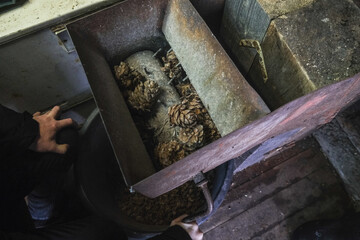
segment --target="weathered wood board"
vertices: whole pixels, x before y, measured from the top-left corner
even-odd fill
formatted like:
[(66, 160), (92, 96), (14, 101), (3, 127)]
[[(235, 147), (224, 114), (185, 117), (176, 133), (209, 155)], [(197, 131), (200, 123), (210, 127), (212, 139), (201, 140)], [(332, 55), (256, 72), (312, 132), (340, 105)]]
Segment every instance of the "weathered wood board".
[[(360, 71), (360, 8), (356, 5), (357, 1), (349, 0), (340, 1), (334, 0), (306, 0), (302, 1), (288, 0), (273, 1), (269, 0), (243, 0), (239, 1), (227, 1), (224, 14), (221, 34), (224, 41), (231, 53), (238, 67), (256, 89), (271, 109), (275, 109), (299, 97), (317, 89), (342, 80), (355, 74)], [(240, 39), (248, 38), (258, 40), (261, 44), (265, 65), (268, 72), (268, 81), (265, 83), (259, 71), (259, 61), (255, 50), (239, 46)]]
[(358, 111), (350, 112), (346, 110), (332, 121), (321, 128), (313, 134), (321, 146), (324, 153), (336, 170), (342, 180), (349, 195), (358, 209), (360, 209), (360, 113), (359, 106), (360, 102), (356, 102), (352, 108), (358, 109)]
[[(205, 239), (244, 239), (270, 240), (274, 239), (283, 240), (290, 239), (291, 234), (299, 225), (312, 220), (340, 217), (349, 211), (353, 211), (351, 202), (342, 186), (342, 184), (321, 152), (319, 146), (313, 138), (305, 138), (292, 147), (280, 152), (275, 156), (245, 170), (250, 178), (244, 179), (244, 171), (234, 176), (233, 183), (222, 205), (213, 216), (200, 226), (201, 230), (205, 232)], [(256, 174), (262, 170), (262, 175), (253, 176), (252, 172)], [(268, 164), (272, 165), (270, 169)]]
[[(352, 78), (323, 88), (289, 103), (266, 116), (247, 125), (204, 147), (176, 163), (158, 172), (138, 183), (133, 186), (135, 190), (149, 197), (155, 197), (173, 189), (190, 180), (199, 172), (207, 172), (227, 161), (238, 157), (242, 154), (254, 147), (272, 139), (276, 139), (277, 136), (290, 132), (291, 133), (286, 140), (282, 140), (282, 146), (300, 139), (322, 125), (331, 121), (339, 111), (360, 98), (360, 73)], [(150, 186), (157, 186), (156, 190)], [(275, 148), (280, 146), (274, 144)], [(257, 161), (261, 161), (260, 157)]]

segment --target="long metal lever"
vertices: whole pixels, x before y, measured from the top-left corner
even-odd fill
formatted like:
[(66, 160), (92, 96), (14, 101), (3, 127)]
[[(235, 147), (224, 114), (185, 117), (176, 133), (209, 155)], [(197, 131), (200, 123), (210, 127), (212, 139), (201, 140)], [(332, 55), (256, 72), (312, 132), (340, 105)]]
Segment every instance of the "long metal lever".
[(213, 200), (211, 196), (210, 192), (207, 185), (208, 181), (202, 172), (199, 172), (194, 178), (194, 183), (195, 183), (197, 187), (201, 188), (202, 191), (204, 195), (206, 202), (207, 208), (199, 211), (199, 212), (193, 215), (187, 217), (183, 219), (183, 222), (186, 223), (190, 223), (196, 221), (196, 219), (200, 219), (205, 217), (209, 215), (213, 210), (214, 206)]

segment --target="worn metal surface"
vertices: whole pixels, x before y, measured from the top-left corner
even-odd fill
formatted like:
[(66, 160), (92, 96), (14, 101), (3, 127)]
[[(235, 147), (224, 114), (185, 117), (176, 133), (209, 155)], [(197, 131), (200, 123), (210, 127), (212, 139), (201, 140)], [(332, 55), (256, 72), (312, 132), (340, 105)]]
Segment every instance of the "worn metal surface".
[(48, 108), (48, 107), (71, 99), (83, 94), (91, 93), (90, 87), (78, 56), (75, 52), (67, 54), (59, 44), (56, 36), (49, 30), (45, 30), (22, 38), (22, 39), (0, 46), (0, 100), (1, 104), (20, 112), (26, 111), (33, 112)]
[(181, 0), (175, 0), (169, 2), (166, 12), (162, 29), (167, 40), (171, 46), (182, 65), (191, 82), (209, 113), (220, 133), (223, 136), (267, 114), (269, 110), (263, 101), (247, 82), (236, 67), (189, 1)]
[(149, 51), (141, 51), (143, 52), (138, 52), (132, 55), (128, 58), (126, 60), (130, 67), (140, 72), (146, 79), (154, 81), (157, 83), (161, 90), (161, 94), (151, 110), (153, 114), (151, 118), (148, 119), (148, 123), (149, 127), (153, 130), (158, 142), (168, 142), (173, 139), (174, 132), (174, 128), (170, 126), (169, 118), (168, 113), (168, 108), (176, 104), (180, 104), (181, 102), (180, 97), (176, 90), (174, 86), (168, 83), (169, 79), (166, 75), (161, 69), (161, 66), (159, 60), (153, 56), (155, 52)]
[(67, 26), (85, 70), (96, 101), (127, 184), (131, 185), (154, 173), (151, 161), (148, 156), (128, 110), (114, 79), (111, 68), (134, 53), (145, 50), (156, 51), (160, 48), (168, 48), (168, 44), (165, 39), (164, 34), (178, 56), (181, 63), (186, 65), (185, 70), (222, 135), (226, 134), (268, 113), (268, 109), (262, 100), (253, 89), (249, 86), (194, 8), (188, 0), (178, 0), (174, 1), (162, 0), (133, 0), (121, 3), (92, 15)]
[[(88, 47), (79, 45), (93, 45), (104, 57), (108, 64), (107, 66), (112, 66), (117, 64), (136, 52), (144, 50), (149, 50), (156, 52), (158, 49), (167, 45), (161, 30), (162, 22), (168, 0), (133, 0), (123, 2), (89, 16), (74, 23), (68, 25), (67, 27), (74, 41), (76, 41), (75, 45), (76, 49), (81, 48), (78, 52), (82, 52), (83, 49)], [(76, 40), (77, 36), (83, 37), (83, 43)]]
[(243, 74), (247, 74), (253, 64), (256, 53), (255, 49), (243, 48), (239, 48), (238, 44), (241, 39), (253, 39), (259, 41), (261, 44), (271, 20), (260, 4), (258, 0), (226, 0), (220, 33), (221, 37), (224, 42), (231, 53), (235, 62), (242, 72)]
[(214, 33), (217, 37), (220, 30), (221, 25), (222, 21), (222, 17), (225, 4), (226, 0), (190, 0), (193, 5), (200, 15), (205, 21), (213, 33)]
[(196, 221), (198, 222), (200, 219), (207, 218), (214, 208), (214, 202), (213, 200), (207, 184), (208, 184), (208, 181), (202, 171), (195, 176), (193, 180), (197, 187), (201, 189), (206, 201), (206, 204), (205, 209), (201, 209), (201, 211), (192, 216), (188, 216), (182, 220), (182, 222), (189, 223)]
[(259, 61), (261, 71), (264, 81), (265, 84), (268, 79), (268, 76), (265, 63), (263, 54), (260, 42), (256, 40), (250, 39), (242, 39), (239, 44), (242, 47), (248, 47), (256, 49), (258, 55), (257, 57)]
[(148, 155), (126, 105), (112, 73), (111, 67), (138, 51), (148, 49), (155, 51), (166, 44), (161, 33), (162, 18), (166, 7), (167, 1), (161, 0), (146, 0), (144, 1), (134, 0), (121, 3), (92, 15), (67, 26), (87, 75), (97, 105), (99, 109), (119, 164), (122, 170), (122, 173), (127, 185), (132, 185), (155, 172), (152, 162)]
[[(149, 197), (155, 197), (160, 195), (175, 188), (189, 180), (199, 172), (206, 172), (231, 159), (238, 157), (250, 149), (272, 138), (284, 133), (297, 129), (292, 136), (289, 137), (284, 141), (282, 137), (283, 145), (302, 138), (318, 127), (332, 120), (340, 110), (352, 102), (360, 98), (360, 74), (358, 74), (349, 79), (323, 88), (293, 101), (287, 104), (268, 115), (208, 145), (176, 163), (144, 180), (134, 186), (135, 190)], [(151, 186), (157, 186), (157, 188), (151, 188)]]

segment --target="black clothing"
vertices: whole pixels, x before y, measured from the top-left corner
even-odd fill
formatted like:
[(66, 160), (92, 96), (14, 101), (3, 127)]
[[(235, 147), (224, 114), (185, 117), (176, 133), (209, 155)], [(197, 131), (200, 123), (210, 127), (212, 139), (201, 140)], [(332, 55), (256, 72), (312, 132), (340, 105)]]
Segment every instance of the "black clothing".
[(19, 156), (24, 153), (31, 144), (35, 139), (39, 132), (39, 127), (37, 122), (32, 119), (32, 115), (26, 112), (22, 114), (17, 113), (0, 105), (0, 164), (4, 164), (12, 159), (9, 157)]
[(179, 226), (176, 225), (171, 227), (161, 234), (149, 239), (150, 240), (192, 240), (185, 230)]
[(63, 223), (58, 224), (54, 224), (40, 229), (24, 232), (12, 232), (5, 234), (1, 235), (0, 231), (0, 239), (3, 240), (71, 240), (91, 240), (95, 239), (114, 240), (123, 240), (127, 239), (126, 235), (122, 231), (116, 224), (98, 217), (92, 216), (87, 217)]
[(360, 240), (360, 213), (355, 213), (350, 215), (345, 216), (340, 219), (330, 220), (320, 220), (308, 222), (302, 225), (295, 230), (291, 239), (294, 240)]
[[(59, 144), (66, 143), (71, 146), (67, 153), (63, 155), (54, 153), (39, 153), (28, 150), (29, 146), (34, 142), (39, 132), (39, 128), (38, 124), (29, 113), (17, 113), (0, 105), (0, 239), (13, 240), (39, 240), (46, 239), (55, 240), (66, 239), (81, 240), (102, 239), (106, 240), (119, 239), (128, 239), (116, 224), (98, 217), (91, 216), (59, 224), (54, 224), (42, 229), (35, 229), (34, 225), (24, 200), (25, 196), (35, 189), (39, 193), (46, 191), (50, 191), (54, 185), (54, 179), (60, 179), (70, 168), (75, 157), (75, 147), (77, 144), (77, 131), (64, 129), (57, 134), (57, 141)], [(175, 226), (170, 228), (162, 234), (152, 238), (152, 240), (191, 240), (188, 234), (180, 226)]]

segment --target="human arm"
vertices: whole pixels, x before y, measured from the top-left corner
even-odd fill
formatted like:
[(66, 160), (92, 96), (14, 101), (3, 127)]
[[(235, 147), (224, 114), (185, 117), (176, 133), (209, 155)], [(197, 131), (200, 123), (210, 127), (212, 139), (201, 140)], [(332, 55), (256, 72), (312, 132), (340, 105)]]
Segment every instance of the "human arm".
[(22, 113), (18, 113), (1, 105), (0, 106), (0, 156), (5, 158), (16, 154), (20, 154), (28, 149), (39, 152), (54, 152), (62, 154), (66, 152), (69, 146), (65, 144), (60, 145), (56, 143), (55, 138), (57, 131), (65, 127), (73, 125), (75, 123), (70, 119), (56, 120), (60, 112), (60, 108), (56, 106), (50, 111), (44, 114), (36, 113), (33, 116), (26, 112)]
[(26, 112), (22, 113), (18, 113), (1, 105), (0, 106), (0, 155), (2, 159), (16, 154), (20, 154), (26, 150), (35, 140), (38, 135), (39, 131), (39, 124), (34, 120), (32, 115)]
[(61, 154), (65, 154), (69, 148), (69, 144), (57, 144), (56, 139), (56, 133), (61, 129), (65, 127), (72, 126), (75, 124), (71, 118), (56, 120), (60, 112), (60, 106), (56, 106), (51, 110), (41, 115), (39, 111), (33, 115), (33, 119), (39, 123), (39, 133), (33, 144), (31, 144), (29, 148), (34, 151), (39, 152), (53, 152)]

